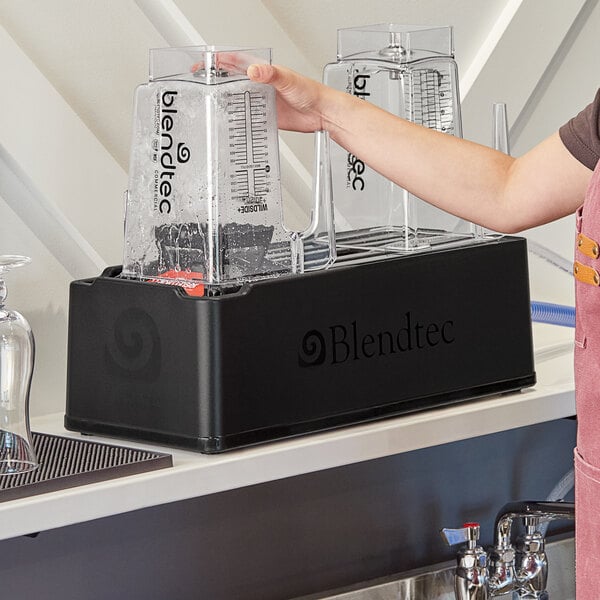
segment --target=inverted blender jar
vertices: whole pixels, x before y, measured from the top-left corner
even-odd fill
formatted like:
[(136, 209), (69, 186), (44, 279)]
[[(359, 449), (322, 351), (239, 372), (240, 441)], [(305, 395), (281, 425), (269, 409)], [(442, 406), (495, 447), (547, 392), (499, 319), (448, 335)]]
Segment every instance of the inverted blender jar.
[[(289, 232), (283, 224), (275, 92), (271, 86), (250, 81), (245, 73), (250, 63), (271, 63), (271, 50), (205, 46), (201, 47), (156, 49), (150, 52), (150, 81), (136, 89), (126, 214), (124, 276), (165, 282), (197, 280), (207, 286), (227, 286), (250, 280), (304, 271), (306, 237), (315, 241), (316, 230), (322, 233), (321, 225), (306, 232)], [(334, 259), (328, 243), (329, 235), (320, 236), (330, 255), (317, 263), (327, 265)], [(334, 224), (322, 219), (326, 233)]]
[[(454, 60), (452, 28), (390, 24), (386, 23), (338, 30), (338, 44), (337, 61), (324, 66), (324, 82), (412, 122), (452, 135), (462, 136), (457, 66)], [(360, 158), (334, 144), (331, 150), (334, 203), (344, 222), (338, 220), (338, 247), (359, 248), (398, 252), (410, 252), (449, 244), (466, 243), (476, 240), (480, 231), (470, 223), (448, 214), (421, 200), (368, 167)]]

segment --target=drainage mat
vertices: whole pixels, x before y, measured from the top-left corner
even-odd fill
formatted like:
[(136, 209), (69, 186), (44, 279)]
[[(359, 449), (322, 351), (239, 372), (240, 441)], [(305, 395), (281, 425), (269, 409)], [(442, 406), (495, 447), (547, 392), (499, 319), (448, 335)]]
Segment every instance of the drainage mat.
[(40, 465), (36, 470), (16, 475), (0, 476), (0, 502), (66, 489), (73, 487), (174, 466), (171, 455), (96, 442), (41, 433), (32, 432), (33, 444)]

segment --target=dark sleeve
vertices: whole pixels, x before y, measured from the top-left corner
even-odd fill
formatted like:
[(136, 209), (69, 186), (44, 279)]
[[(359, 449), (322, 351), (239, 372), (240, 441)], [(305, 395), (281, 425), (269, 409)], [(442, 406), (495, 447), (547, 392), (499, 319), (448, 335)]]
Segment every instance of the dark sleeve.
[(559, 129), (559, 134), (562, 141), (565, 146), (574, 157), (588, 168), (594, 170), (600, 157), (600, 90), (597, 91), (594, 101)]

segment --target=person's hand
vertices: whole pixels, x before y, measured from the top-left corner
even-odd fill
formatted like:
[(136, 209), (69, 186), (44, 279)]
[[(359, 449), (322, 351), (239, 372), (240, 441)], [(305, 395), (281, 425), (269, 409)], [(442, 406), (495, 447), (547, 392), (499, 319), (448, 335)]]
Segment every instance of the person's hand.
[(248, 77), (253, 81), (272, 85), (277, 90), (277, 108), (279, 128), (287, 130), (302, 132), (311, 132), (326, 129), (327, 124), (323, 116), (324, 104), (329, 94), (336, 91), (284, 67), (265, 64), (254, 64), (249, 66), (247, 73)]
[[(246, 75), (249, 65), (259, 64), (261, 60), (264, 61), (264, 57), (254, 56), (248, 51), (230, 50), (213, 51), (212, 65), (218, 69), (225, 71), (230, 75)], [(206, 68), (205, 62), (201, 60), (191, 66), (190, 71), (193, 73)]]

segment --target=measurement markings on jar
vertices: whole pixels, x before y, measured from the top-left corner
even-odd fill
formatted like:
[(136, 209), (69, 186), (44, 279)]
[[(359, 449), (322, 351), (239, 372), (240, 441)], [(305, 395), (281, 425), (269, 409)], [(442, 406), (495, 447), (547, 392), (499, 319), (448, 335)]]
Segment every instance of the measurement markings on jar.
[(236, 170), (231, 177), (231, 182), (232, 188), (236, 196), (239, 196), (243, 198), (247, 198), (250, 194), (248, 176), (248, 171), (244, 170)]
[(238, 165), (242, 165), (248, 163), (248, 155), (247, 151), (248, 145), (247, 139), (246, 124), (245, 105), (243, 95), (236, 94), (232, 96), (228, 105), (229, 125), (229, 138), (230, 154), (233, 164)]
[(268, 185), (268, 179), (266, 170), (264, 168), (260, 169), (254, 169), (254, 187), (255, 195), (263, 195), (269, 192)]
[[(229, 143), (231, 160), (234, 165), (242, 168), (235, 171), (231, 179), (232, 191), (235, 196), (250, 199), (266, 194), (268, 190), (268, 174), (270, 169), (267, 164), (268, 155), (266, 106), (266, 98), (258, 92), (245, 91), (241, 93), (231, 94), (228, 106), (229, 124)], [(241, 174), (245, 170), (245, 177)]]

